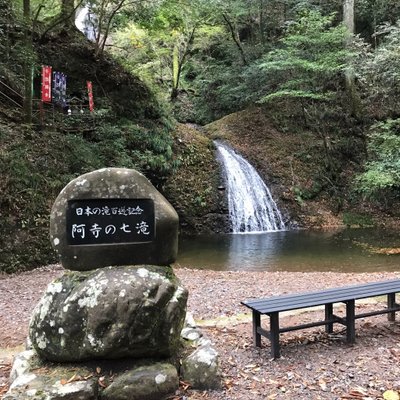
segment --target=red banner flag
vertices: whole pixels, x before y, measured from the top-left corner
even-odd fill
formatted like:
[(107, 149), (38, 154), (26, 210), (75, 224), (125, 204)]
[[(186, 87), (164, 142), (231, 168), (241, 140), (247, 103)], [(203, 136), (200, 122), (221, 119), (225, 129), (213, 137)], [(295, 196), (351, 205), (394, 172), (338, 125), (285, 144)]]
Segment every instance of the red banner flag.
[(87, 86), (89, 102), (89, 109), (91, 113), (94, 109), (94, 103), (93, 96), (92, 83), (91, 81), (87, 81)]
[(52, 67), (50, 66), (42, 66), (42, 81), (41, 96), (41, 100), (44, 102), (51, 102), (52, 100), (51, 90), (52, 74)]

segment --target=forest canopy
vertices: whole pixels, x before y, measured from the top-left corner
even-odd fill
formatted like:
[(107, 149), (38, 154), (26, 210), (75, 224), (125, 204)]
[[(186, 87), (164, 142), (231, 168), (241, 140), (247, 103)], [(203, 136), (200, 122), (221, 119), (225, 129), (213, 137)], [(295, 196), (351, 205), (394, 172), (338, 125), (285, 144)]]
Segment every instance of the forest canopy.
[[(398, 134), (400, 84), (399, 80), (400, 4), (395, 0), (191, 0), (14, 0), (10, 2), (2, 1), (0, 49), (4, 56), (0, 64), (0, 72), (4, 76), (20, 75), (19, 85), (26, 100), (31, 98), (29, 76), (40, 67), (33, 49), (61, 30), (68, 32), (75, 31), (78, 16), (98, 59), (106, 53), (146, 83), (164, 106), (178, 121), (205, 124), (252, 105), (262, 106), (278, 120), (281, 128), (295, 134), (293, 121), (301, 121), (301, 128), (312, 130), (321, 142), (326, 161), (326, 180), (334, 189), (340, 178), (338, 156), (347, 156), (360, 166), (360, 173), (353, 185), (358, 194), (381, 201), (399, 198)], [(29, 101), (25, 101), (25, 112), (29, 123)]]

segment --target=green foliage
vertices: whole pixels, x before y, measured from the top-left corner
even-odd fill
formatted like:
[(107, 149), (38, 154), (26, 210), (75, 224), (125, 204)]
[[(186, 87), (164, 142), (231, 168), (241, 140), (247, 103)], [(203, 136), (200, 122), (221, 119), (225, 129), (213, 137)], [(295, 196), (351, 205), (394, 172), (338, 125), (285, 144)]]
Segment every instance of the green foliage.
[(378, 27), (384, 23), (395, 24), (399, 17), (400, 13), (400, 3), (396, 0), (356, 0), (355, 4), (356, 24), (360, 33), (370, 41), (374, 41), (374, 35)]
[(349, 227), (355, 227), (353, 226), (364, 227), (369, 227), (374, 226), (374, 223), (372, 218), (370, 215), (357, 213), (348, 212), (344, 212), (346, 213), (343, 213), (343, 223)]
[[(288, 22), (287, 29), (281, 30), (285, 35), (271, 51), (265, 44), (263, 48), (264, 53), (259, 59), (260, 53), (254, 50), (252, 54), (250, 49), (256, 49), (257, 45), (242, 41), (247, 55), (251, 54), (249, 65), (243, 66), (239, 61), (234, 44), (229, 41), (229, 35), (226, 31), (215, 36), (219, 43), (208, 40), (207, 47), (197, 46), (197, 52), (190, 62), (191, 74), (194, 78), (190, 83), (197, 95), (194, 100), (198, 114), (198, 121), (208, 122), (248, 106), (256, 101), (272, 103), (279, 99), (312, 102), (332, 102), (338, 98), (343, 88), (343, 72), (349, 61), (350, 53), (345, 47), (345, 29), (340, 25), (334, 27), (335, 15), (325, 16), (319, 12), (302, 9), (296, 20)], [(203, 61), (197, 61), (201, 54)]]
[(350, 54), (344, 47), (345, 40), (345, 29), (341, 26), (332, 26), (333, 16), (322, 16), (319, 12), (311, 11), (304, 14), (295, 22), (288, 27), (287, 35), (281, 40), (281, 47), (274, 50), (265, 55), (259, 65), (260, 70), (269, 77), (269, 92), (261, 97), (259, 102), (263, 103), (280, 98), (284, 99), (290, 97), (318, 100), (329, 100), (340, 87), (340, 76), (346, 66), (346, 62)]
[(298, 201), (300, 205), (304, 205), (304, 200), (311, 200), (315, 198), (320, 194), (322, 190), (322, 186), (319, 182), (315, 182), (312, 186), (308, 188), (304, 187), (294, 187), (293, 190), (296, 200), (297, 201)]
[(381, 42), (380, 46), (373, 51), (370, 46), (363, 46), (359, 45), (359, 56), (356, 63), (357, 75), (363, 94), (363, 103), (371, 115), (381, 119), (398, 115), (398, 106), (400, 99), (400, 81), (399, 77), (400, 63), (399, 55), (400, 37), (400, 22), (395, 25), (389, 25), (387, 24), (380, 26), (376, 33), (376, 38)]
[(365, 195), (374, 198), (381, 198), (385, 196), (400, 196), (400, 119), (396, 119), (378, 123), (372, 126), (368, 139), (369, 160), (366, 164), (366, 171), (358, 176), (356, 180), (356, 188)]
[(127, 120), (120, 124), (106, 122), (86, 139), (80, 134), (70, 133), (66, 134), (44, 131), (40, 133), (27, 129), (23, 131), (19, 128), (11, 130), (0, 125), (1, 154), (0, 161), (0, 174), (2, 178), (0, 185), (1, 196), (0, 201), (0, 223), (3, 229), (0, 239), (0, 271), (10, 272), (32, 268), (54, 261), (54, 256), (48, 239), (49, 225), (48, 219), (50, 208), (61, 189), (72, 179), (84, 173), (103, 167), (126, 167), (139, 169), (156, 185), (161, 185), (177, 165), (172, 152), (172, 138), (165, 126), (149, 122), (146, 127), (137, 125)]

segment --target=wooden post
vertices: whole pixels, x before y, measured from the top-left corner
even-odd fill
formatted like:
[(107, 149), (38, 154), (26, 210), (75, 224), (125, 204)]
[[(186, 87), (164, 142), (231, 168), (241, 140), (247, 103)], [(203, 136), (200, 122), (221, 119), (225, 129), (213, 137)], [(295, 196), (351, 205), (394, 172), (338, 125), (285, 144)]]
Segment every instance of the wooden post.
[(327, 322), (325, 326), (325, 329), (326, 333), (330, 334), (333, 333), (333, 322), (330, 321), (332, 321), (333, 313), (333, 304), (331, 303), (325, 305), (325, 322)]
[(271, 354), (274, 359), (280, 357), (280, 353), (279, 334), (279, 312), (274, 312), (270, 314), (269, 313), (270, 319), (270, 332), (271, 350)]
[(354, 343), (355, 341), (355, 300), (348, 300), (350, 301), (346, 301), (346, 325), (347, 329), (346, 330), (347, 342), (350, 343)]
[[(396, 295), (395, 293), (391, 293), (387, 295), (387, 305), (388, 309), (393, 309), (396, 305)], [(395, 320), (395, 311), (390, 311), (392, 312), (388, 313), (388, 320), (392, 322), (396, 321)]]
[(253, 321), (253, 337), (254, 343), (256, 347), (261, 347), (261, 336), (258, 332), (258, 329), (261, 325), (261, 318), (260, 313), (254, 310), (253, 311), (252, 315)]

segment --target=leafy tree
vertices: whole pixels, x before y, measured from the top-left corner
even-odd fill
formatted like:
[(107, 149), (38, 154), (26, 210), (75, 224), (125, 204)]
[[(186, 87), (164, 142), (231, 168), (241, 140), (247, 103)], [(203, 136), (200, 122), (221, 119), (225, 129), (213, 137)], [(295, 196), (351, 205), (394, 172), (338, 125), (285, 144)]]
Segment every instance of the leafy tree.
[(146, 9), (142, 7), (134, 16), (136, 20), (114, 35), (115, 45), (112, 51), (121, 58), (125, 58), (125, 64), (130, 64), (132, 70), (154, 82), (164, 90), (169, 92), (171, 100), (175, 100), (182, 86), (182, 77), (183, 71), (191, 52), (197, 31), (207, 21), (207, 15), (205, 11), (206, 3), (202, 0), (189, 3), (173, 0), (166, 0), (158, 5), (154, 4)]
[(357, 32), (360, 34), (376, 46), (378, 45), (378, 37), (375, 35), (381, 25), (387, 23), (391, 25), (395, 24), (400, 15), (400, 3), (396, 0), (357, 0), (355, 3), (355, 12)]
[(380, 26), (375, 35), (381, 44), (374, 51), (371, 46), (363, 45), (359, 45), (360, 55), (357, 60), (356, 67), (358, 81), (362, 91), (364, 104), (367, 109), (369, 114), (375, 118), (384, 119), (388, 117), (395, 118), (399, 117), (400, 113), (398, 107), (400, 100), (400, 83), (399, 79), (400, 61), (398, 54), (398, 50), (400, 45), (400, 22), (395, 25), (385, 24)]
[(103, 52), (108, 38), (114, 22), (118, 13), (122, 11), (123, 7), (129, 2), (126, 0), (98, 0), (94, 1), (89, 1), (89, 7), (90, 11), (96, 16), (95, 21), (95, 26), (92, 27), (95, 33), (95, 44), (96, 48), (95, 52), (96, 56), (100, 56)]
[(323, 16), (318, 12), (312, 11), (303, 15), (288, 28), (287, 34), (281, 41), (281, 46), (265, 55), (259, 65), (260, 70), (270, 77), (270, 87), (264, 89), (268, 92), (260, 98), (259, 102), (264, 103), (279, 98), (295, 98), (317, 100), (331, 100), (341, 87), (339, 77), (346, 67), (346, 62), (350, 52), (344, 48), (344, 42), (346, 32), (343, 26), (332, 26), (333, 16)]
[(390, 119), (384, 122), (380, 122), (372, 126), (369, 137), (368, 146), (369, 160), (366, 165), (366, 171), (357, 177), (356, 184), (357, 188), (364, 194), (369, 197), (387, 200), (394, 196), (400, 196), (400, 119)]
[(376, 29), (377, 43), (381, 44), (375, 49), (371, 46), (360, 46), (360, 55), (357, 61), (358, 82), (363, 94), (362, 99), (369, 116), (382, 121), (373, 125), (367, 138), (368, 160), (365, 166), (365, 172), (359, 175), (356, 181), (356, 188), (367, 197), (375, 198), (388, 205), (389, 200), (400, 195), (400, 113), (398, 107), (400, 99), (400, 86), (399, 77), (400, 61), (398, 55), (398, 51), (400, 44), (400, 26), (398, 22), (396, 25), (385, 24)]
[(304, 120), (304, 124), (317, 134), (322, 142), (326, 167), (325, 178), (334, 189), (339, 173), (335, 147), (338, 137), (332, 137), (332, 131), (338, 120), (346, 121), (344, 116), (348, 114), (343, 102), (344, 94), (343, 76), (350, 54), (345, 45), (346, 29), (342, 25), (333, 26), (334, 15), (324, 16), (316, 11), (309, 11), (301, 14), (300, 18), (288, 27), (287, 35), (281, 40), (280, 47), (265, 55), (259, 65), (260, 72), (265, 74), (264, 81), (266, 85), (261, 89), (259, 103), (280, 102), (285, 109), (291, 109), (291, 114), (297, 107)]
[(161, 47), (167, 50), (164, 54), (164, 62), (169, 66), (171, 73), (171, 100), (176, 99), (181, 85), (181, 78), (183, 69), (191, 50), (196, 33), (199, 27), (205, 20), (204, 8), (205, 3), (200, 0), (190, 3), (184, 3), (174, 0), (167, 0), (163, 2), (150, 26), (146, 26), (148, 30), (152, 35), (155, 40), (157, 38), (162, 40)]

